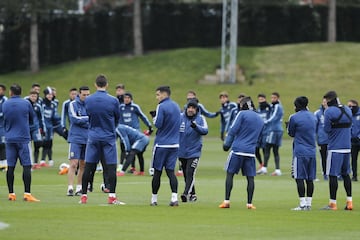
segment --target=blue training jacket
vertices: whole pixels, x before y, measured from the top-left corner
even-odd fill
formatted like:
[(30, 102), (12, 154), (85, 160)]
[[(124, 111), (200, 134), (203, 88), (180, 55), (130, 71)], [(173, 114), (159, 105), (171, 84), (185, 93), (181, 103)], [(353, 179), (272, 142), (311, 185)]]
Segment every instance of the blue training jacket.
[(316, 119), (313, 113), (306, 110), (302, 110), (297, 112), (289, 117), (289, 122), (287, 130), (288, 131), (288, 135), (294, 138), (293, 150), (294, 156), (316, 156), (316, 144), (315, 140), (316, 130)]
[(221, 135), (225, 133), (227, 124), (228, 124), (230, 117), (231, 110), (234, 108), (237, 108), (237, 104), (235, 102), (231, 102), (229, 101), (223, 104), (222, 105), (220, 109), (221, 120), (221, 127), (220, 132), (221, 130)]
[(85, 100), (85, 105), (86, 111), (89, 117), (89, 125), (88, 140), (105, 141), (109, 141), (116, 140), (116, 136), (115, 129), (119, 123), (120, 111), (120, 105), (118, 99), (110, 95), (106, 91), (98, 90), (95, 93), (89, 96)]
[(180, 109), (177, 103), (169, 98), (165, 98), (157, 105), (156, 114), (157, 115), (153, 118), (153, 122), (157, 130), (154, 142), (154, 145), (165, 147), (179, 147), (179, 138), (180, 132), (179, 134), (180, 120)]
[[(4, 123), (3, 108), (2, 110), (3, 106), (2, 108), (4, 102), (8, 99), (7, 97), (3, 95), (4, 96), (0, 96), (0, 137), (3, 138), (5, 134)], [(0, 139), (0, 142), (3, 143), (4, 143), (4, 140), (2, 139)]]
[(316, 129), (317, 141), (318, 145), (327, 144), (328, 144), (328, 134), (325, 132), (324, 127), (324, 112), (325, 110), (323, 106), (319, 106), (321, 107), (316, 111), (314, 113), (316, 120)]
[[(188, 117), (185, 112), (181, 113), (180, 136), (180, 145), (178, 155), (179, 158), (198, 158), (201, 156), (202, 142), (202, 136), (208, 134), (208, 126), (204, 116), (203, 116), (198, 113), (192, 117)], [(195, 121), (196, 127), (192, 129), (191, 125), (192, 121)]]
[(283, 108), (280, 102), (276, 102), (271, 104), (270, 112), (270, 116), (265, 122), (268, 132), (275, 131), (283, 131), (282, 122), (282, 118), (284, 114)]
[(5, 134), (5, 141), (8, 143), (28, 143), (30, 140), (30, 124), (32, 124), (33, 120), (34, 113), (33, 109), (31, 105), (28, 101), (24, 99), (19, 96), (13, 96), (3, 103), (3, 109), (4, 118)]
[(88, 137), (89, 119), (85, 106), (85, 102), (80, 100), (80, 99), (79, 95), (74, 100), (69, 103), (68, 110), (68, 114), (70, 121), (70, 127), (68, 139), (67, 139), (69, 143), (71, 143), (86, 144), (87, 142)]
[(338, 123), (343, 124), (350, 124), (349, 127), (334, 128), (331, 123), (336, 123), (336, 121), (340, 116), (342, 111), (340, 107), (336, 106), (330, 106), (325, 110), (324, 127), (325, 132), (327, 132), (329, 137), (328, 150), (339, 150), (345, 152), (350, 152), (351, 144), (351, 124), (352, 120), (351, 117), (352, 113), (350, 109), (346, 106), (341, 106), (344, 110), (346, 114), (342, 114), (341, 118), (339, 119)]
[(135, 149), (141, 152), (143, 152), (148, 144), (149, 144), (149, 137), (148, 137), (144, 134), (136, 129), (129, 126), (123, 124), (119, 124), (116, 129), (116, 133), (120, 138), (122, 143), (124, 143), (126, 153), (127, 151), (128, 153), (131, 149)]
[(352, 121), (351, 134), (351, 138), (358, 138), (360, 141), (360, 108), (356, 113), (352, 115)]
[[(214, 113), (215, 112), (210, 112), (206, 109), (204, 105), (200, 103), (198, 103), (198, 112), (199, 112), (201, 116), (202, 115), (208, 118), (213, 118), (217, 117), (218, 114), (216, 112)], [(186, 111), (187, 105), (188, 104), (185, 104), (183, 109), (185, 110), (182, 112)]]
[(140, 128), (140, 124), (139, 119), (139, 117), (148, 128), (151, 126), (151, 123), (146, 116), (142, 111), (139, 105), (136, 104), (132, 102), (128, 104), (124, 104), (124, 103), (120, 105), (120, 111), (121, 113), (119, 122), (121, 123), (119, 124), (124, 124), (129, 126), (138, 130), (142, 130)]
[(69, 122), (70, 125), (69, 107), (70, 102), (72, 101), (71, 99), (67, 99), (67, 100), (63, 102), (62, 106), (61, 119), (61, 125), (63, 128), (66, 127), (67, 123), (67, 118)]
[(224, 146), (231, 147), (232, 151), (236, 154), (250, 156), (255, 156), (255, 149), (257, 145), (258, 140), (264, 124), (263, 120), (259, 116), (255, 111), (249, 110), (241, 110), (237, 115), (232, 124), (226, 137), (224, 142)]

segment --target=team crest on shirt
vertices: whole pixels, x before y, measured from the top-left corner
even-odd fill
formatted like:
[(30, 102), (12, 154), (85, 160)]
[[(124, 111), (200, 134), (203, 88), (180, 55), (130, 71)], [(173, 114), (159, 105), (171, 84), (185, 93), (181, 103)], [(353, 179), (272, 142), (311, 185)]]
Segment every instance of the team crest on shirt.
[(70, 156), (71, 158), (74, 157), (74, 152), (70, 152)]
[(132, 111), (135, 109), (132, 107), (129, 109)]

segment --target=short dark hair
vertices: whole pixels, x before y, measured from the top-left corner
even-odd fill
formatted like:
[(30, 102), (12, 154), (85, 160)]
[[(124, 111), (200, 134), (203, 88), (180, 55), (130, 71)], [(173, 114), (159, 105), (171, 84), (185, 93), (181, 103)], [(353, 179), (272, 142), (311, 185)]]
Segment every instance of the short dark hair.
[(116, 89), (120, 89), (118, 88), (122, 89), (125, 89), (125, 85), (123, 84), (117, 84), (115, 88)]
[(170, 86), (159, 86), (156, 90), (156, 91), (165, 92), (166, 92), (169, 97), (171, 94)]
[(266, 95), (262, 93), (259, 93), (257, 97), (259, 98), (260, 97), (266, 98)]
[(31, 90), (29, 94), (29, 95), (36, 94), (38, 97), (39, 95), (39, 93), (37, 91)]
[(101, 74), (97, 76), (96, 80), (96, 84), (97, 86), (102, 88), (106, 86), (108, 82), (106, 76), (102, 74)]
[(352, 99), (348, 101), (350, 102), (356, 106), (358, 106), (358, 102), (356, 100)]
[(21, 95), (22, 91), (21, 86), (17, 84), (14, 84), (10, 86), (10, 91), (15, 95)]
[(192, 90), (190, 90), (189, 89), (188, 94), (193, 94), (196, 98), (196, 92)]
[(69, 92), (76, 91), (77, 91), (77, 88), (73, 87), (74, 88), (70, 88)]
[(273, 92), (272, 95), (274, 95), (278, 97), (279, 98), (280, 98), (280, 94), (277, 92)]
[(39, 83), (33, 83), (31, 87), (32, 88), (37, 87), (41, 87)]
[(79, 89), (80, 94), (81, 92), (82, 91), (86, 91), (91, 89), (87, 86), (81, 86)]

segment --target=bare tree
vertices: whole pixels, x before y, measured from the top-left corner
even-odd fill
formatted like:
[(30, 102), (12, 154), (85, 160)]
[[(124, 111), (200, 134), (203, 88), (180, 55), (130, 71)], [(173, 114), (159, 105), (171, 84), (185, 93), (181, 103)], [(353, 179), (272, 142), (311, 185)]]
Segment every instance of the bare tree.
[(329, 0), (328, 5), (328, 42), (336, 42), (336, 0)]
[(143, 55), (143, 49), (142, 32), (142, 28), (141, 19), (142, 21), (141, 14), (141, 0), (134, 0), (133, 3), (133, 28), (134, 52), (135, 56), (139, 56)]

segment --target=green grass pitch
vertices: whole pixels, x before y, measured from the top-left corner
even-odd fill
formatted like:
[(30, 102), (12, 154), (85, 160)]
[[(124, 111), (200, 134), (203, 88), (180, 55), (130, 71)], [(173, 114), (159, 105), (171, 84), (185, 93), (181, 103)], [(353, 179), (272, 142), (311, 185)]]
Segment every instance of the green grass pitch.
[[(189, 239), (350, 239), (358, 238), (360, 231), (359, 227), (360, 213), (357, 202), (360, 191), (358, 182), (353, 183), (354, 211), (342, 211), (345, 201), (345, 193), (341, 182), (339, 182), (338, 199), (338, 211), (324, 211), (318, 210), (328, 203), (328, 182), (322, 180), (319, 168), (318, 175), (320, 181), (316, 182), (312, 210), (307, 212), (298, 212), (289, 210), (297, 206), (298, 200), (295, 183), (290, 176), (291, 150), (291, 140), (285, 140), (280, 149), (282, 176), (278, 177), (266, 176), (257, 176), (255, 180), (256, 188), (253, 202), (257, 210), (246, 210), (246, 179), (241, 176), (235, 176), (230, 209), (219, 209), (218, 205), (224, 200), (225, 173), (223, 168), (227, 155), (222, 149), (220, 140), (216, 138), (205, 138), (202, 156), (197, 174), (196, 182), (198, 201), (194, 203), (180, 203), (179, 207), (173, 208), (168, 206), (170, 199), (170, 190), (168, 181), (164, 172), (159, 193), (159, 207), (149, 207), (151, 195), (151, 176), (130, 176), (118, 177), (117, 194), (120, 200), (126, 202), (126, 206), (113, 206), (106, 203), (107, 195), (101, 192), (99, 187), (102, 177), (101, 172), (95, 175), (94, 192), (89, 193), (88, 203), (84, 206), (78, 203), (79, 197), (66, 197), (67, 181), (66, 176), (58, 175), (58, 165), (67, 161), (68, 143), (56, 136), (54, 151), (55, 167), (33, 171), (32, 193), (42, 201), (38, 203), (30, 203), (22, 201), (23, 187), (21, 177), (21, 166), (17, 166), (15, 178), (15, 191), (19, 200), (13, 202), (7, 201), (7, 189), (4, 171), (0, 173), (0, 227), (8, 226), (0, 230), (1, 239), (40, 239)], [(145, 155), (147, 171), (151, 152), (149, 147)], [(183, 178), (179, 178), (179, 193), (183, 190), (184, 185)], [(269, 171), (273, 170), (274, 162), (272, 157), (269, 163)]]

